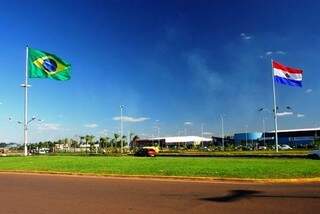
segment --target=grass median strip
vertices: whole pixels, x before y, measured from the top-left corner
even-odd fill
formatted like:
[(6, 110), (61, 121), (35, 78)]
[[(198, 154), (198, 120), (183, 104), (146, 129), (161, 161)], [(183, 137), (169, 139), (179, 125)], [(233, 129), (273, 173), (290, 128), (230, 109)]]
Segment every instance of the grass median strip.
[(163, 176), (181, 176), (204, 177), (227, 178), (272, 179), (307, 178), (311, 178), (320, 177), (320, 161), (304, 159), (278, 159), (256, 158), (195, 158), (173, 157), (158, 157), (154, 158), (134, 157), (119, 157), (99, 156), (95, 157), (85, 156), (31, 156), (29, 157), (4, 157), (0, 158), (0, 171), (20, 171), (33, 172), (37, 171), (48, 172), (55, 172), (92, 174), (101, 175), (107, 174), (122, 175), (140, 175)]

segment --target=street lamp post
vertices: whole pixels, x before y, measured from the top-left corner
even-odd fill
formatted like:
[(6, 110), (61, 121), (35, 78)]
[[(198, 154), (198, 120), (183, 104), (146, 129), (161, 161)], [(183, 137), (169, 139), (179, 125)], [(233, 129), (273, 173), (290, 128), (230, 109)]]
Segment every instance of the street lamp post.
[(123, 136), (123, 110), (124, 106), (122, 105), (120, 105), (120, 137), (121, 149), (121, 153), (123, 153), (123, 138), (122, 140)]
[(201, 127), (201, 135), (203, 139), (204, 134), (203, 136), (204, 128), (204, 124), (202, 122)]
[(264, 146), (266, 146), (265, 139), (265, 134), (266, 130), (265, 127), (265, 118), (262, 118), (263, 132), (263, 136)]
[[(202, 139), (204, 136), (204, 125), (202, 122), (201, 127), (201, 133)], [(203, 147), (203, 140), (201, 142), (201, 147)]]
[[(24, 124), (24, 132), (25, 130), (24, 134), (25, 138), (24, 139), (24, 155), (26, 156), (28, 155), (27, 148), (28, 141), (27, 136), (28, 125), (35, 120), (38, 120), (40, 122), (43, 120), (36, 118), (34, 115), (29, 121), (25, 118), (24, 117), (25, 121), (26, 122), (19, 121), (15, 121), (19, 124)], [(9, 118), (10, 122), (12, 119), (10, 116)]]
[(220, 115), (221, 121), (221, 132), (222, 146), (222, 148), (223, 152), (225, 148), (223, 147), (225, 147), (224, 144), (224, 122), (223, 115)]
[(157, 124), (157, 130), (158, 144), (158, 145), (161, 150), (161, 146), (160, 143), (161, 145), (160, 138), (160, 127), (159, 120), (156, 120)]
[(246, 125), (246, 149), (248, 145), (247, 144), (248, 136), (247, 138), (248, 130), (248, 125)]

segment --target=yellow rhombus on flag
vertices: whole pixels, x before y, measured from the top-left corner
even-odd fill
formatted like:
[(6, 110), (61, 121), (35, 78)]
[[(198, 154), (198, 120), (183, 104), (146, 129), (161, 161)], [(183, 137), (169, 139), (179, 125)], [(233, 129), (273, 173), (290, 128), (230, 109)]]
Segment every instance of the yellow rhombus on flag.
[(62, 80), (60, 81), (68, 80), (72, 77), (70, 75), (71, 69), (71, 64), (68, 63), (53, 54), (42, 51), (36, 49), (28, 48), (28, 70), (29, 78), (49, 78), (57, 80)]

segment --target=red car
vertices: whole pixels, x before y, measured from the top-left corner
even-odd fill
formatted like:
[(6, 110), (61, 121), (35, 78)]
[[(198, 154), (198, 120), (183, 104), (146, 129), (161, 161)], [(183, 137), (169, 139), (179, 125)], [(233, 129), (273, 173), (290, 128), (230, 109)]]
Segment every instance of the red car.
[(144, 156), (151, 157), (155, 157), (157, 153), (154, 149), (148, 148), (142, 148), (138, 150), (135, 154), (135, 156)]

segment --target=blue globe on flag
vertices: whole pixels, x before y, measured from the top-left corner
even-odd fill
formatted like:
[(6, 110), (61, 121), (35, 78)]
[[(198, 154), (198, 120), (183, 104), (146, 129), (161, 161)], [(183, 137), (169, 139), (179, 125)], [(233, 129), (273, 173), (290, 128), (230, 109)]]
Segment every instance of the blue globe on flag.
[(57, 68), (57, 63), (55, 62), (56, 61), (50, 58), (49, 58), (44, 60), (42, 65), (45, 70), (49, 72), (55, 72)]

